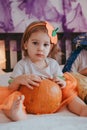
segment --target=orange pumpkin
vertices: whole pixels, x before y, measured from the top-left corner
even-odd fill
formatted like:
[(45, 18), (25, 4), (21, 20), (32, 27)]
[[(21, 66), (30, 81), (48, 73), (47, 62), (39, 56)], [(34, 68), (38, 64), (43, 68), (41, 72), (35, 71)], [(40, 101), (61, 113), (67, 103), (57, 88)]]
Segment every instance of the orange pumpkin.
[(34, 89), (32, 90), (25, 86), (22, 86), (20, 90), (22, 93), (23, 94), (25, 95), (24, 105), (26, 106), (26, 109), (28, 113), (39, 114), (43, 114), (52, 113), (56, 111), (60, 106), (62, 98), (62, 92), (60, 88), (57, 84), (50, 80), (46, 79), (45, 79), (40, 83), (39, 87), (34, 87)]

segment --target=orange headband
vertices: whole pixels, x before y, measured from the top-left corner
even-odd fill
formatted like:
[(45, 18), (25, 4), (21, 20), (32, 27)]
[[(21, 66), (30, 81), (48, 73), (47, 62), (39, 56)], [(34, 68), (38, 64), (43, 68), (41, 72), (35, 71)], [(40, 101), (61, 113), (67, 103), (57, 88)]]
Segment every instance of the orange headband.
[(49, 24), (46, 20), (45, 23), (36, 23), (36, 24), (31, 26), (29, 29), (29, 30), (33, 28), (34, 27), (38, 26), (39, 25), (45, 25), (48, 31), (48, 34), (50, 38), (52, 43), (57, 44), (57, 32), (58, 28), (55, 30), (51, 24)]

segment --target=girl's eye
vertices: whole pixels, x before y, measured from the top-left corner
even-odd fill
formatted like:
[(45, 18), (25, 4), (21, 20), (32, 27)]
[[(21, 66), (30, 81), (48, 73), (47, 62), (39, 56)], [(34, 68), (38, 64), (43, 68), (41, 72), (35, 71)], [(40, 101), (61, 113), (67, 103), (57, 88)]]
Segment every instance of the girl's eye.
[(50, 45), (47, 43), (44, 44), (45, 48), (46, 47)]
[(37, 42), (31, 42), (35, 45), (37, 45), (39, 43)]

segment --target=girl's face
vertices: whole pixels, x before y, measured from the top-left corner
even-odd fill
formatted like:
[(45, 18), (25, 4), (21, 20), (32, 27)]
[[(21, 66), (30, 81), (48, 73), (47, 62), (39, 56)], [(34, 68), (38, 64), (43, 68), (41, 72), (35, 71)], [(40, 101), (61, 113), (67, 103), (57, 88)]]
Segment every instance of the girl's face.
[(36, 62), (44, 60), (48, 55), (50, 51), (51, 47), (50, 38), (45, 32), (39, 31), (38, 32), (32, 33), (28, 41), (29, 42), (26, 42), (24, 46), (27, 51), (28, 51), (28, 55), (30, 59), (34, 62)]

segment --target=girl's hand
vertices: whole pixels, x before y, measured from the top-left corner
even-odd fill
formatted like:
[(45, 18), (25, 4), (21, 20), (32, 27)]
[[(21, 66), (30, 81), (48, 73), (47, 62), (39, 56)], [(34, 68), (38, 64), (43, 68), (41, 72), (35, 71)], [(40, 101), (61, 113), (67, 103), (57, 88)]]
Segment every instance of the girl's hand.
[(31, 89), (33, 89), (34, 86), (39, 86), (39, 83), (42, 81), (40, 77), (36, 75), (31, 75), (33, 74), (29, 75), (25, 74), (23, 75), (19, 75), (21, 76), (16, 77), (10, 85), (10, 89), (11, 87), (16, 90), (18, 89), (20, 85), (24, 85)]
[(66, 84), (65, 80), (62, 79), (58, 77), (54, 77), (56, 78), (53, 78), (53, 81), (57, 83), (61, 88), (65, 88)]

